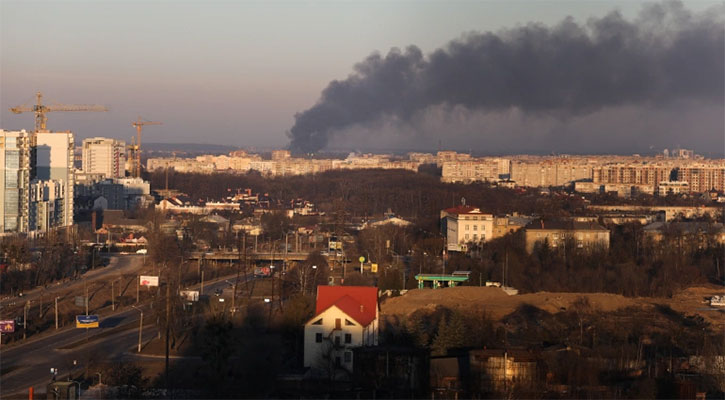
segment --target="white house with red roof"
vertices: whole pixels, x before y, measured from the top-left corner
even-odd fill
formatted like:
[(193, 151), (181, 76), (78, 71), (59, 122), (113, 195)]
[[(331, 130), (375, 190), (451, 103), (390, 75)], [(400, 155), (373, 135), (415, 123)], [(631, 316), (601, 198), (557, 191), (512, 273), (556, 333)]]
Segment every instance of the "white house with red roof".
[(482, 212), (479, 208), (464, 205), (459, 206), (442, 210), (440, 215), (443, 233), (446, 237), (446, 247), (448, 251), (467, 251), (467, 244), (484, 242), (492, 239), (494, 234), (494, 215)]
[(343, 371), (352, 372), (353, 362), (352, 348), (363, 346), (374, 346), (378, 344), (379, 312), (377, 293), (377, 287), (347, 286), (318, 286), (315, 316), (305, 324), (304, 339), (304, 366), (316, 371), (336, 376)]

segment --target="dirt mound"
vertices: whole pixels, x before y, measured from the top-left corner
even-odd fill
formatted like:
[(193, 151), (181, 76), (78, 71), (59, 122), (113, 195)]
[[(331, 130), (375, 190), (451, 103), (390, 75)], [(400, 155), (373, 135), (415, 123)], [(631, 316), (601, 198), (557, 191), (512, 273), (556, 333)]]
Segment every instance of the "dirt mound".
[(722, 286), (690, 287), (670, 299), (662, 298), (631, 298), (609, 293), (589, 293), (543, 292), (509, 296), (501, 288), (489, 287), (462, 287), (438, 289), (417, 289), (408, 291), (405, 295), (388, 299), (381, 304), (382, 315), (407, 315), (421, 309), (432, 310), (439, 306), (466, 311), (481, 308), (485, 309), (493, 318), (499, 320), (523, 304), (529, 304), (551, 313), (555, 313), (568, 310), (580, 298), (586, 298), (593, 309), (606, 312), (634, 306), (649, 310), (656, 304), (666, 305), (677, 311), (687, 314), (700, 314), (712, 323), (721, 324), (725, 321), (725, 314), (709, 309), (704, 299), (723, 291)]

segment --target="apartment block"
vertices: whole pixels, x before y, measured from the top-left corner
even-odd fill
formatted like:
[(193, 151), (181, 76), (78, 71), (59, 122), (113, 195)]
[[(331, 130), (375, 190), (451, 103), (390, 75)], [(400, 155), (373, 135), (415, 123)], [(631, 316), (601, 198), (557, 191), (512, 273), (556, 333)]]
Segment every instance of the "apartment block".
[(527, 253), (532, 253), (536, 245), (540, 245), (546, 241), (551, 248), (565, 248), (568, 244), (578, 249), (609, 248), (610, 231), (593, 221), (563, 220), (549, 220), (539, 219), (528, 224), (525, 228), (525, 244)]
[(511, 180), (515, 181), (519, 186), (534, 187), (562, 186), (571, 184), (576, 181), (592, 179), (592, 171), (595, 165), (586, 158), (581, 158), (557, 157), (538, 160), (513, 160), (511, 163)]
[(707, 164), (698, 164), (682, 166), (676, 169), (677, 181), (686, 182), (689, 184), (689, 190), (692, 192), (701, 193), (709, 191), (713, 189), (722, 192), (725, 188), (725, 164), (722, 159), (718, 162), (714, 162)]
[[(34, 134), (35, 138), (34, 154), (32, 164), (31, 178), (36, 184), (35, 195), (30, 197), (30, 210), (31, 218), (36, 218), (34, 225), (32, 220), (30, 229), (34, 230), (33, 226), (49, 228), (68, 226), (73, 225), (74, 173), (73, 163), (74, 159), (74, 135), (70, 132), (39, 132)], [(52, 208), (53, 218), (46, 219), (52, 224), (48, 225), (37, 221), (45, 211)]]
[(26, 232), (28, 228), (29, 209), (28, 205), (30, 185), (31, 161), (31, 146), (32, 134), (25, 131), (10, 131), (0, 130), (0, 163), (3, 167), (4, 173), (0, 175), (0, 234), (5, 233)]
[(441, 179), (443, 182), (456, 183), (456, 182), (467, 183), (479, 181), (490, 182), (495, 182), (509, 177), (511, 160), (502, 158), (482, 158), (468, 161), (452, 162), (444, 162), (442, 165)]
[(106, 179), (121, 178), (125, 176), (125, 165), (126, 161), (125, 150), (126, 147), (125, 142), (108, 138), (96, 137), (83, 140), (82, 149), (82, 170), (86, 173), (98, 173), (103, 174)]

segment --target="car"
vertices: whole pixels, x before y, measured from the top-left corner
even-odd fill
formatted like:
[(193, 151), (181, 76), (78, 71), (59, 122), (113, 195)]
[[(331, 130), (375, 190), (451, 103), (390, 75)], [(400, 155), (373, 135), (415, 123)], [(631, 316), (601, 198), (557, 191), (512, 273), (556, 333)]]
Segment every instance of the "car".
[(215, 295), (218, 297), (222, 295), (223, 291), (222, 289), (216, 289), (215, 291)]
[(136, 254), (141, 254), (146, 255), (147, 253), (147, 249), (140, 249), (136, 251)]

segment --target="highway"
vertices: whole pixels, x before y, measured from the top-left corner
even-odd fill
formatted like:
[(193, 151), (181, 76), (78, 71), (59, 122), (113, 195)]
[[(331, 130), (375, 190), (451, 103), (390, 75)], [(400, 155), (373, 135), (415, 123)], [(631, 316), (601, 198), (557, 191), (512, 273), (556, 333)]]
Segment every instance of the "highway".
[(143, 266), (144, 255), (128, 254), (130, 255), (114, 255), (110, 257), (110, 261), (108, 266), (89, 271), (82, 275), (80, 279), (51, 284), (44, 288), (35, 288), (24, 293), (23, 297), (8, 297), (1, 300), (0, 305), (2, 307), (10, 306), (24, 303), (28, 301), (32, 303), (40, 299), (41, 294), (48, 301), (57, 293), (66, 292), (70, 289), (78, 290), (82, 290), (84, 283), (84, 279), (88, 283), (109, 278), (116, 275), (120, 275), (132, 273), (139, 271)]
[[(81, 375), (85, 368), (95, 362), (111, 362), (132, 357), (138, 342), (138, 328), (140, 312), (130, 307), (101, 317), (100, 328), (88, 330), (68, 327), (27, 342), (0, 350), (0, 398), (17, 397), (27, 397), (27, 390), (31, 385), (37, 393), (44, 393), (51, 378), (50, 367), (59, 369), (58, 377), (65, 379), (68, 373)], [(230, 287), (235, 280), (236, 274), (219, 278), (204, 284), (204, 293), (211, 295), (210, 301), (215, 301), (214, 292), (219, 289), (223, 290)], [(143, 342), (145, 343), (158, 333), (151, 316), (149, 303), (138, 306), (144, 311), (144, 321)], [(188, 289), (198, 289), (198, 284)], [(246, 278), (241, 275), (240, 284)], [(76, 361), (75, 367), (72, 360)]]

